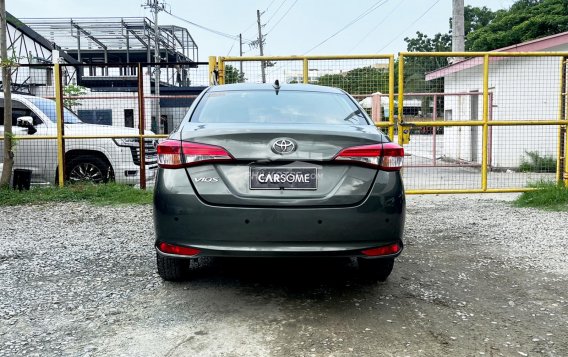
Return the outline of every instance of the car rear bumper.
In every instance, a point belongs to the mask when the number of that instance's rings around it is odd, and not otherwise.
[[[361,202],[356,205],[347,207],[312,207],[290,208],[268,207],[233,207],[215,206],[204,203],[189,184],[184,170],[159,170],[154,191],[154,220],[156,235],[156,243],[164,242],[175,245],[193,247],[201,250],[200,256],[362,256],[362,250],[400,242],[401,246],[405,215],[405,201],[402,181],[398,172],[380,172],[368,196]]]

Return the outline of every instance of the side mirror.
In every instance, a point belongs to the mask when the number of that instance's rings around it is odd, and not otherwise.
[[[27,128],[29,127],[33,127],[33,117],[29,116],[23,116],[17,118],[17,126],[19,127],[23,127]]]
[[[33,125],[33,117],[29,116],[23,116],[17,118],[17,126],[19,127],[23,127],[28,129],[28,134],[31,135],[36,134],[37,130]]]

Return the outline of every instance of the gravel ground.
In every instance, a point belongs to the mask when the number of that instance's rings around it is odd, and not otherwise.
[[[178,284],[162,282],[155,273],[151,207],[97,207],[86,204],[58,204],[0,209],[0,356],[50,355],[135,356],[352,356],[374,355],[395,356],[534,356],[568,356],[568,232],[568,214],[513,208],[508,201],[513,195],[487,195],[483,196],[409,196],[406,247],[387,283],[369,284],[359,279],[355,264],[349,259],[317,260],[208,259],[199,262],[192,282]]]

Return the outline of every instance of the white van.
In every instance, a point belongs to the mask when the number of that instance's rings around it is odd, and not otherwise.
[[[138,138],[127,138],[123,139],[65,139],[65,169],[66,181],[88,181],[99,183],[113,180],[118,183],[137,185],[140,180],[140,160]],[[13,134],[19,136],[57,136],[57,131],[55,101],[35,96],[12,94],[13,111],[12,116]],[[52,139],[35,139],[33,140],[16,140],[14,147],[14,169],[28,169],[32,171],[31,184],[55,184],[57,180],[57,141]],[[83,123],[72,111],[64,110],[65,135],[137,135],[139,129]],[[149,182],[153,180],[157,167],[157,139],[145,139],[145,153],[146,177]],[[0,136],[4,137],[4,98],[0,93]],[[0,154],[3,148],[4,140],[0,140]],[[3,155],[0,155],[0,169],[3,163]],[[144,133],[151,136],[151,130]]]

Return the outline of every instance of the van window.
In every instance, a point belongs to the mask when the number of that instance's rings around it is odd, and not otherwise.
[[[12,124],[14,127],[17,123],[17,118],[24,116],[32,116],[34,125],[44,124],[43,122],[32,110],[22,103],[16,100],[12,100]],[[4,100],[0,98],[0,125],[4,125]]]

